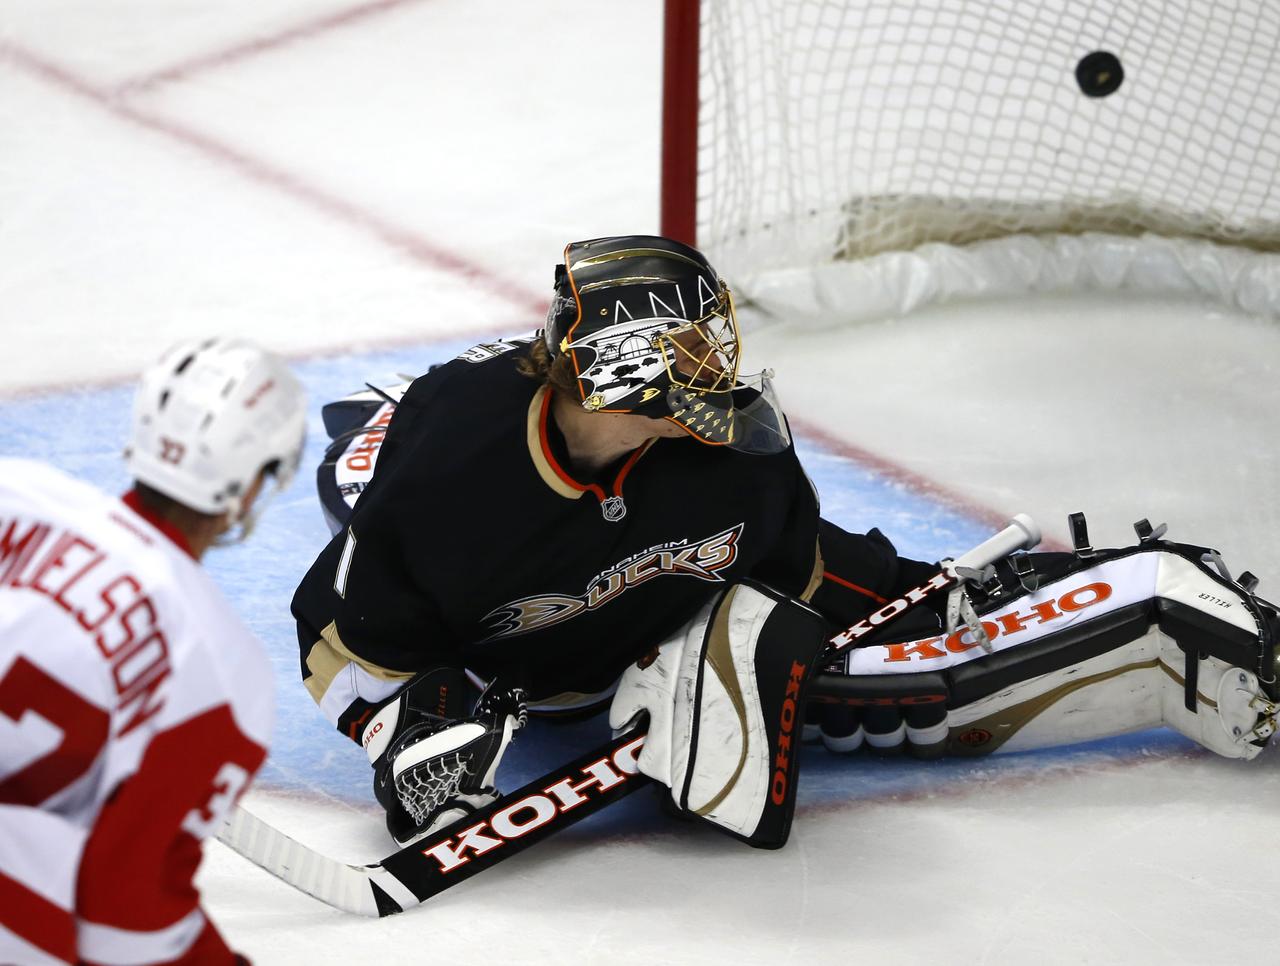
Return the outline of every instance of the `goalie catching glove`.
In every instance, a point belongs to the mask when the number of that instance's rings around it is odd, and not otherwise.
[[[373,767],[375,797],[386,810],[388,832],[403,847],[470,814],[497,799],[495,775],[504,752],[514,736],[528,721],[523,690],[491,683],[478,700],[470,717],[456,718],[451,713],[452,696],[465,693],[465,677],[455,669],[440,669],[418,676],[378,709],[366,724],[361,739]]]

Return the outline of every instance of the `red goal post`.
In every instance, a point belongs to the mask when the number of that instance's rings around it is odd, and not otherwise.
[[[821,312],[866,298],[869,314],[901,311],[905,298],[940,298],[1006,286],[1038,288],[1121,285],[1212,294],[1265,314],[1279,314],[1280,173],[1280,6],[1264,0],[878,0],[666,0],[661,216],[663,232],[699,245],[746,297],[767,308],[785,303]],[[991,262],[1019,262],[1016,279],[981,278]]]
[[[662,182],[660,221],[662,234],[689,244],[696,244],[696,209],[698,122],[699,34],[700,0],[666,0],[664,22],[662,134]]]

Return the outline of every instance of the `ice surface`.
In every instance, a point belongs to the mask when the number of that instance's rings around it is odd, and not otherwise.
[[[0,377],[0,453],[44,457],[114,490],[125,484],[118,458],[130,394],[106,384],[134,372],[176,336],[217,331],[253,335],[294,357],[314,400],[308,466],[321,450],[318,404],[376,378],[420,370],[469,343],[468,334],[532,329],[562,244],[574,238],[656,228],[660,4],[406,0],[337,28],[149,87],[127,83],[353,8],[342,4],[166,3],[10,0],[0,12],[0,311],[7,342]],[[261,963],[441,962],[792,963],[1191,963],[1269,961],[1277,932],[1275,819],[1280,777],[1273,754],[1249,765],[1219,760],[1168,734],[1154,732],[1073,749],[962,762],[875,762],[806,751],[795,835],[781,853],[756,853],[707,829],[670,824],[645,792],[403,916],[375,922],[339,915],[213,844],[200,877],[209,909],[233,943]],[[1280,582],[1275,493],[1280,474],[1272,417],[1280,400],[1280,329],[1208,305],[1081,296],[992,305],[946,306],[846,331],[757,330],[749,339],[748,362],[773,366],[827,514],[852,529],[880,525],[906,553],[932,558],[980,540],[991,516],[1029,510],[1059,542],[1067,511],[1087,511],[1097,545],[1130,542],[1132,520],[1168,521],[1172,537],[1219,546],[1231,567],[1253,569],[1273,597]],[[362,754],[323,723],[299,684],[288,596],[325,536],[306,472],[244,549],[213,554],[209,565],[270,650],[277,675],[279,730],[252,803],[282,829],[345,860],[370,861],[389,851]],[[515,746],[502,778],[509,787],[600,739],[600,721],[556,729],[538,724]]]

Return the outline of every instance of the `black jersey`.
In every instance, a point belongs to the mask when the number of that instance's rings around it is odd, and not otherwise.
[[[731,582],[750,576],[795,597],[809,596],[824,582],[817,498],[792,448],[772,456],[749,455],[689,438],[655,439],[590,480],[574,473],[550,409],[551,391],[516,369],[524,346],[497,355],[467,353],[415,380],[396,407],[380,449],[375,473],[347,522],[312,565],[293,598],[306,679],[315,671],[311,648],[328,645],[379,671],[416,672],[440,666],[465,668],[486,679],[499,676],[521,682],[535,699],[566,692],[595,693],[610,687],[627,664],[670,637]],[[851,562],[853,580],[839,579],[838,593],[851,587],[864,604],[898,583],[893,548],[879,536],[854,537],[823,523],[824,541],[841,543],[837,555]]]

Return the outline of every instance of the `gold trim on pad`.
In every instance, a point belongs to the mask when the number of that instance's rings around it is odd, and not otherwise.
[[[739,761],[733,773],[720,791],[703,806],[694,810],[695,814],[704,817],[712,812],[731,791],[743,771],[747,757],[747,722],[745,700],[734,666],[728,631],[728,621],[729,611],[738,587],[731,587],[719,607],[715,620],[710,629],[710,638],[705,659],[721,681],[739,719],[742,738]]]
[[[1037,717],[1064,697],[1078,690],[1132,671],[1146,670],[1158,668],[1178,684],[1183,686],[1186,680],[1172,668],[1157,657],[1073,680],[1049,691],[966,724],[950,727],[947,742],[948,754],[960,756],[986,755],[995,751]],[[985,731],[990,737],[977,746],[961,741],[959,736],[974,731]],[[1216,702],[1197,691],[1197,699],[1210,708],[1217,708]]]

